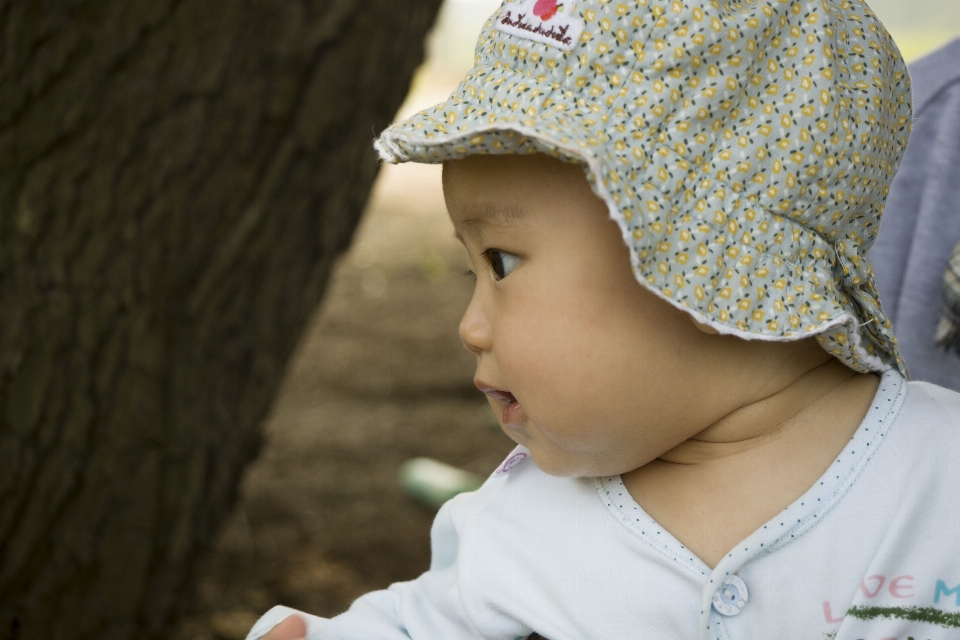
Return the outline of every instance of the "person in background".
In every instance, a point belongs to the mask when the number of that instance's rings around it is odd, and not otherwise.
[[[894,325],[903,357],[912,379],[931,382],[960,391],[960,243],[960,73],[960,43],[959,39],[910,66],[915,116],[913,131],[902,165],[891,186],[878,237],[869,254],[883,305]]]

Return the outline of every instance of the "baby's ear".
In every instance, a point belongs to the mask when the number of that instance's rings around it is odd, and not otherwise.
[[[700,322],[692,316],[689,316],[691,321],[696,328],[703,333],[711,335],[719,335],[719,331],[713,327],[705,323]]]

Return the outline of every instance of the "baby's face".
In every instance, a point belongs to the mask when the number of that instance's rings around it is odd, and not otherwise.
[[[644,289],[636,281],[619,227],[610,219],[604,203],[592,193],[581,167],[542,156],[474,156],[444,165],[444,192],[449,213],[476,277],[475,292],[458,328],[465,347],[477,357],[476,385],[484,391],[506,434],[529,449],[542,470],[557,475],[612,475],[638,468],[690,437],[715,420],[697,387],[708,382],[698,351],[706,337],[687,316]]]

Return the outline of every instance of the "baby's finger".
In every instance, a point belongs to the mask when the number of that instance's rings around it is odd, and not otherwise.
[[[295,615],[290,615],[272,629],[262,640],[305,640],[307,630],[305,622],[302,617]]]

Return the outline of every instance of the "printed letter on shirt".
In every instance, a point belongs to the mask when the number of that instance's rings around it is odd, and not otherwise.
[[[864,579],[861,583],[860,588],[865,597],[870,598],[876,597],[882,588],[886,580],[885,576],[881,575],[873,575]],[[876,586],[872,591],[867,584],[868,581],[876,581]]]
[[[828,601],[824,601],[823,606],[825,621],[829,623],[837,623],[841,622],[844,618],[844,616],[840,616],[839,618],[834,618],[832,612],[830,604]]]
[[[934,603],[939,603],[941,594],[945,596],[955,595],[956,601],[956,605],[960,607],[960,584],[956,585],[952,589],[948,589],[946,584],[943,580],[938,580],[936,586],[934,599]]]
[[[913,597],[913,583],[914,577],[909,575],[895,577],[889,584],[889,591],[891,596],[895,598],[909,598]]]

